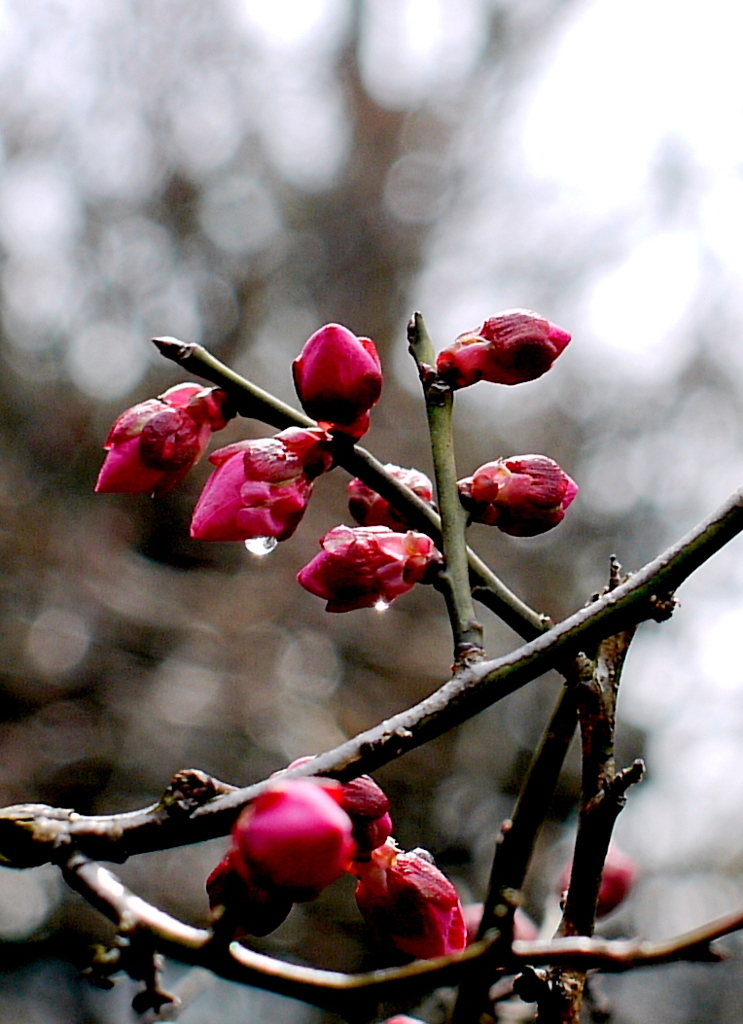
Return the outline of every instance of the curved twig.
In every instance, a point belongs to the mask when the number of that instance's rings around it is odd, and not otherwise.
[[[350,1010],[360,998],[366,1001],[388,999],[413,990],[455,983],[478,962],[491,954],[499,935],[495,930],[460,953],[359,974],[348,974],[287,963],[251,950],[236,942],[227,945],[214,943],[212,933],[183,923],[131,893],[110,870],[88,859],[76,850],[60,861],[66,881],[118,926],[119,931],[133,937],[146,932],[160,951],[182,961],[207,968],[225,978],[246,983],[335,1011]],[[709,948],[711,942],[743,927],[743,910],[718,918],[671,939],[656,943],[639,940],[608,940],[597,938],[575,937],[514,943],[503,967],[514,973],[526,965],[547,964],[616,971],[682,960],[709,961],[721,958]]]

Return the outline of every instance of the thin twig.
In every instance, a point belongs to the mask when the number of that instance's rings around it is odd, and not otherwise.
[[[446,601],[454,638],[454,666],[461,667],[483,658],[483,631],[481,625],[476,619],[469,578],[467,547],[465,537],[467,515],[460,501],[457,482],[452,423],[453,409],[453,394],[450,387],[440,380],[432,368],[436,356],[421,313],[415,312],[408,325],[407,332],[410,352],[416,362],[424,393],[441,524],[442,544],[446,568],[438,575]]]
[[[629,770],[617,771],[614,757],[616,705],[622,669],[637,626],[632,626],[600,641],[591,657],[585,654],[578,659],[579,671],[575,693],[582,740],[582,778],[579,820],[569,887],[559,934],[591,936],[593,932],[602,875],[615,821],[626,800],[626,791],[632,783],[640,780],[644,768],[639,760]],[[587,974],[582,969],[552,967],[538,1004],[538,1021],[542,1024],[576,1024],[580,1021]],[[621,567],[613,555],[610,561],[609,593],[621,585]]]
[[[410,994],[411,990],[455,983],[461,974],[490,954],[497,937],[495,931],[458,954],[360,974],[347,974],[291,964],[254,952],[236,942],[226,946],[213,943],[211,933],[180,922],[130,892],[110,870],[75,851],[59,858],[67,882],[118,926],[119,931],[134,937],[146,932],[160,951],[186,963],[206,967],[221,976],[293,997],[324,1008],[343,1011],[359,1000],[376,1000]],[[587,937],[573,937],[527,942],[515,940],[503,966],[513,972],[525,965],[556,964],[570,965],[584,970],[601,969],[614,972],[682,960],[719,961],[719,956],[709,949],[710,943],[743,927],[743,910],[714,919],[698,928],[655,944],[638,939],[614,941]]]

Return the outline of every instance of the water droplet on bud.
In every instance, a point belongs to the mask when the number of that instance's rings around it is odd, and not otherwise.
[[[245,548],[253,555],[259,557],[263,557],[271,553],[277,546],[278,542],[276,538],[272,537],[254,537],[244,541]]]
[[[376,611],[381,612],[386,611],[389,607],[389,603],[383,600],[384,599],[379,599],[373,606]]]

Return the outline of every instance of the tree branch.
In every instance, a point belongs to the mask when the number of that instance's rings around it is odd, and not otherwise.
[[[211,932],[184,924],[131,893],[110,870],[89,860],[77,850],[58,857],[66,881],[117,925],[118,930],[134,942],[146,935],[159,951],[186,963],[205,967],[223,977],[279,993],[336,1012],[357,1015],[364,1006],[372,1016],[375,1001],[410,995],[417,989],[426,990],[446,984],[455,984],[461,975],[491,953],[499,933],[492,932],[460,953],[361,974],[347,974],[286,963],[253,951],[233,941],[229,946],[214,942]],[[712,920],[699,928],[655,944],[636,939],[615,941],[583,937],[514,942],[502,965],[512,973],[527,965],[569,965],[582,970],[600,969],[614,972],[682,960],[718,961],[721,957],[709,949],[711,942],[743,927],[743,910]]]
[[[656,617],[659,601],[665,609],[669,593],[743,529],[743,489],[687,535],[616,588],[519,649],[499,659],[479,663],[450,680],[423,701],[317,757],[311,763],[292,770],[292,776],[323,774],[346,780],[374,770],[451,729],[553,667],[564,666],[580,650],[648,618]],[[226,835],[241,808],[270,784],[265,781],[218,796],[197,807],[190,815],[176,814],[162,804],[120,815],[90,816],[37,804],[18,805],[0,810],[0,860],[15,867],[27,867],[47,862],[58,844],[72,840],[91,856],[121,862],[131,854],[173,847]]]

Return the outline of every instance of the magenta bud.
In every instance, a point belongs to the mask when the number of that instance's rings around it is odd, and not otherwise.
[[[382,1024],[425,1024],[420,1019],[411,1017],[406,1015],[398,1015],[387,1019]]]
[[[280,893],[292,901],[301,902],[315,897],[321,890],[341,876],[348,868],[355,853],[351,819],[339,805],[337,784],[306,779],[290,779],[283,782],[277,781],[259,796],[242,812],[233,829],[232,865],[246,881],[256,883],[267,890]]]
[[[373,820],[354,819],[353,835],[357,845],[357,852],[356,859],[359,861],[367,859],[370,853],[385,843],[392,833],[392,819],[388,812]]]
[[[368,862],[356,862],[353,869],[359,878],[356,894],[357,904],[377,942],[419,959],[426,959],[459,951],[466,946],[466,929],[461,905],[455,888],[422,851],[402,853],[391,838],[386,843],[372,852]]]
[[[608,850],[603,869],[597,904],[596,916],[600,918],[606,916],[619,906],[629,894],[638,877],[638,866],[633,859],[613,845]],[[559,883],[560,891],[566,890],[571,882],[572,862],[566,866],[561,874]]]
[[[474,521],[496,526],[507,534],[524,537],[537,535],[547,531],[560,523],[578,491],[578,486],[553,460],[541,455],[523,455],[493,461],[478,468],[473,475],[458,482],[461,501]]]
[[[480,380],[511,385],[534,380],[546,372],[571,340],[571,334],[532,311],[521,309],[505,310],[489,319],[478,329],[459,335],[449,347],[441,351],[437,358],[437,371],[452,388],[461,388],[475,383]]]
[[[320,429],[290,428],[270,438],[239,442],[216,451],[209,458],[217,468],[206,483],[194,510],[191,525],[191,536],[198,540],[217,541],[237,541],[266,536],[284,541],[295,532],[310,499],[314,478],[332,467],[331,437]]]
[[[96,492],[164,494],[179,483],[203,454],[213,431],[224,428],[230,415],[226,393],[217,389],[207,389],[195,384],[181,384],[170,389],[158,398],[145,401],[127,410],[115,421],[104,445],[107,453],[95,487]]]
[[[356,858],[362,859],[375,848],[383,844],[392,832],[392,822],[389,813],[390,802],[385,793],[369,775],[363,775],[345,783],[340,783],[333,793],[339,805],[350,817],[352,824],[352,833],[357,849]],[[290,770],[315,760],[313,756],[303,756],[293,761],[286,770]],[[277,776],[283,774],[283,770],[273,774]]]
[[[295,387],[302,406],[308,414],[322,424],[357,439],[367,431],[369,426],[369,410],[378,402],[382,385],[381,363],[373,342],[369,338],[355,336],[349,329],[337,324],[327,324],[309,338],[293,365]]]
[[[242,875],[236,871],[232,864],[233,853],[232,849],[215,868],[207,879],[206,887],[210,905],[215,923],[226,919],[228,914],[233,935],[237,938],[244,934],[260,936],[265,935],[276,929],[286,919],[292,908],[292,901],[279,892],[266,890],[256,883],[243,866]]]
[[[353,478],[346,487],[349,498],[349,510],[354,519],[362,526],[386,526],[397,531],[407,529],[407,520],[388,501],[357,478]],[[386,470],[426,502],[431,503],[433,499],[433,490],[431,481],[425,474],[415,469],[407,469],[387,463]]]
[[[299,572],[297,579],[304,588],[327,601],[326,611],[341,612],[381,605],[385,607],[424,578],[430,566],[441,559],[431,539],[413,531],[398,533],[382,526],[352,528],[340,526],[328,532],[320,541],[323,551]]]

